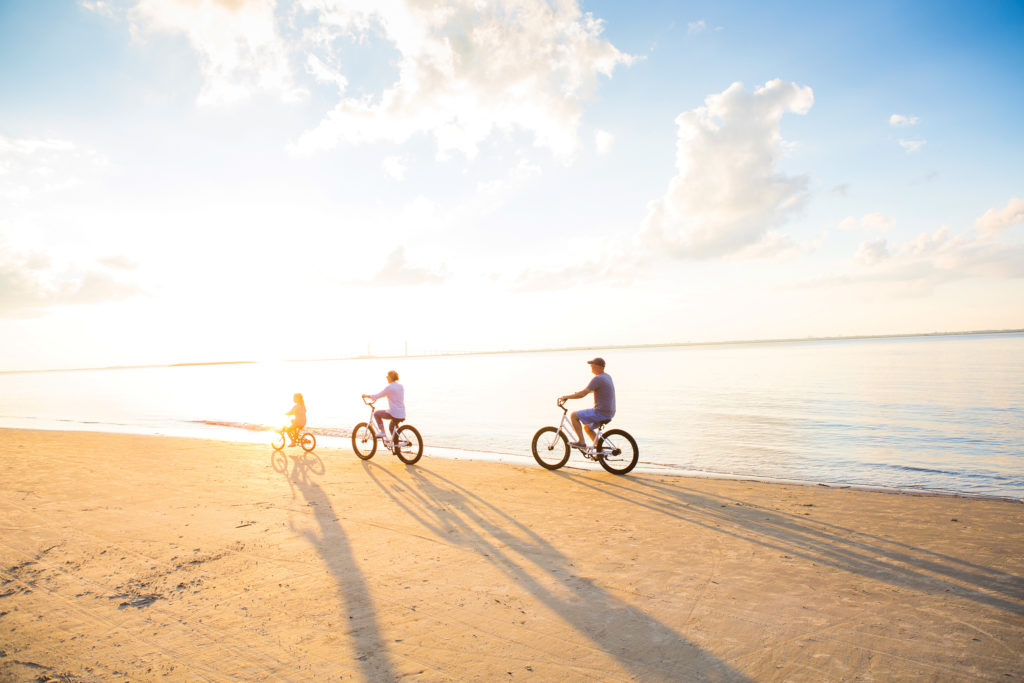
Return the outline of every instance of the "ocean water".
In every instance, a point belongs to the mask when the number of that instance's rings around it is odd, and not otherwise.
[[[0,374],[0,427],[107,431],[269,442],[268,428],[283,425],[293,392],[304,393],[311,428],[324,446],[346,444],[351,428],[369,414],[358,396],[382,389],[388,369],[397,370],[405,387],[409,419],[424,435],[427,457],[461,457],[533,463],[528,449],[535,430],[561,419],[555,397],[581,389],[591,377],[586,361],[594,355],[604,355],[617,389],[618,413],[612,425],[633,433],[641,450],[638,470],[888,488],[1024,499],[1024,333],[893,338],[392,358]],[[590,398],[572,403],[571,408],[590,407]],[[569,466],[587,466],[574,454]]]

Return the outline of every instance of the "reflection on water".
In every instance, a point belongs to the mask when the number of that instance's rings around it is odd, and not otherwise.
[[[636,435],[643,463],[681,470],[809,481],[928,489],[1024,498],[1024,334],[1010,334],[602,350],[617,389],[619,411],[613,424]],[[409,421],[419,427],[429,446],[528,455],[530,439],[537,428],[560,420],[555,397],[581,389],[591,377],[585,361],[595,353],[580,351],[163,368],[0,375],[0,426],[111,430],[199,436],[224,435],[224,429],[195,423],[203,420],[242,425],[282,425],[294,391],[305,394],[311,428],[341,438],[366,414],[358,395],[382,389],[388,369],[397,369],[405,386]],[[241,440],[263,440],[262,433],[238,429],[228,432]],[[573,403],[573,407],[587,407],[590,399]]]

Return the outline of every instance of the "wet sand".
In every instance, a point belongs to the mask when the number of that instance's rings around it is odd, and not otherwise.
[[[579,681],[800,680],[1014,680],[1024,677],[1024,505],[1014,502],[735,481],[566,470],[425,458],[411,467],[382,452],[365,464],[348,451],[320,449],[308,456],[293,448],[275,457],[268,446],[128,435],[0,429],[0,681],[270,680]]]

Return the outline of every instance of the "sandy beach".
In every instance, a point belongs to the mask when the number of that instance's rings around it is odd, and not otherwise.
[[[0,681],[288,680],[562,681],[819,680],[1016,680],[1024,676],[1024,505],[1014,502],[733,481],[592,472],[433,459],[408,467],[387,453],[363,463],[347,451],[320,449],[308,456],[293,448],[275,458],[269,446],[130,435],[0,430]]]

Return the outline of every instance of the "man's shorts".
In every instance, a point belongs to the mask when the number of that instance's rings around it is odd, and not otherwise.
[[[576,415],[582,423],[592,427],[599,422],[610,420],[611,418],[591,408],[576,411]]]

